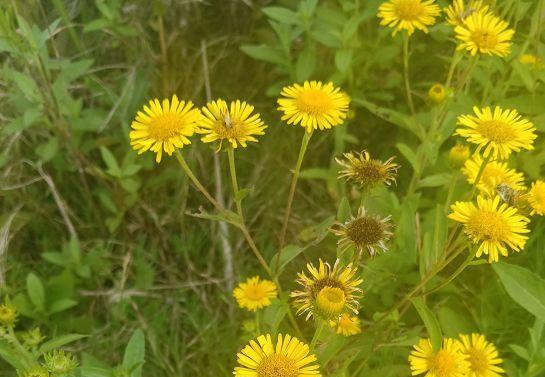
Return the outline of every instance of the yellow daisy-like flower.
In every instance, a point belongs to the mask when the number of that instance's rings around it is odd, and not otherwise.
[[[330,321],[330,326],[335,330],[337,334],[341,334],[345,336],[349,336],[354,335],[361,333],[360,321],[358,317],[349,315],[344,312],[338,319]]]
[[[394,156],[384,162],[376,159],[372,159],[369,153],[365,150],[361,152],[349,152],[343,154],[344,159],[335,158],[336,162],[345,169],[339,171],[339,178],[343,178],[360,186],[363,190],[368,190],[377,186],[383,184],[388,186],[395,182],[395,178],[400,165],[392,161],[396,158]]]
[[[521,191],[525,189],[524,180],[524,175],[514,169],[509,169],[506,162],[490,161],[486,165],[481,174],[477,188],[483,193],[489,196],[495,195],[497,187],[502,184],[505,184],[513,190]],[[474,184],[483,162],[481,155],[475,154],[472,159],[467,160],[462,170],[462,172],[467,178],[468,183]]]
[[[524,54],[519,57],[519,62],[526,65],[530,65],[534,67],[533,68],[537,69],[541,69],[545,67],[545,65],[541,59],[537,56],[532,54]]]
[[[529,232],[527,227],[529,219],[519,214],[517,209],[504,203],[500,203],[500,197],[498,196],[488,199],[478,195],[477,202],[477,206],[471,202],[457,202],[451,206],[452,212],[448,217],[453,220],[464,224],[464,230],[466,235],[471,239],[474,244],[480,243],[476,255],[479,258],[483,253],[488,255],[488,262],[497,262],[499,259],[499,255],[508,256],[508,249],[519,252],[523,249],[528,238],[524,234]]]
[[[246,102],[242,102],[238,100],[231,102],[229,106],[224,100],[220,99],[209,103],[202,110],[204,116],[199,123],[199,133],[206,134],[201,140],[206,143],[220,141],[218,151],[225,140],[233,149],[239,146],[246,147],[248,142],[257,142],[256,136],[264,135],[264,131],[267,127],[261,119],[258,113],[253,114],[254,107]]]
[[[334,87],[332,82],[325,84],[318,81],[305,81],[302,86],[298,84],[294,84],[283,88],[281,92],[282,97],[277,100],[279,106],[278,110],[284,113],[281,119],[286,120],[288,124],[300,125],[310,132],[316,129],[329,129],[333,126],[341,125],[347,116],[348,107],[350,100],[348,96],[338,88]]]
[[[344,268],[340,266],[340,261],[337,259],[332,269],[329,264],[320,260],[318,269],[312,264],[307,264],[307,268],[310,273],[310,277],[303,272],[299,273],[297,281],[302,287],[302,290],[293,292],[289,295],[294,299],[294,304],[297,308],[297,314],[306,314],[307,320],[313,316],[322,318],[326,320],[330,320],[338,318],[344,313],[352,313],[357,314],[359,306],[358,299],[361,297],[362,291],[358,286],[362,283],[362,279],[356,277],[357,269],[350,264]]]
[[[531,187],[528,193],[528,200],[532,209],[531,215],[535,214],[545,216],[545,182],[541,180],[537,180],[539,181],[534,182]]]
[[[164,99],[161,104],[157,98],[149,102],[149,106],[144,105],[143,111],[138,111],[135,119],[131,125],[132,129],[129,134],[131,141],[131,146],[140,154],[150,150],[156,153],[156,163],[161,161],[163,150],[170,156],[177,149],[191,143],[189,139],[197,129],[197,122],[202,116],[199,109],[194,109],[192,102],[179,101],[176,95],[173,95],[172,100]]]
[[[338,224],[338,228],[332,228],[331,231],[336,235],[340,237],[338,244],[342,251],[354,246],[356,250],[359,253],[367,251],[371,257],[375,256],[378,250],[387,251],[388,249],[386,242],[389,240],[393,233],[389,230],[391,226],[390,222],[391,216],[383,218],[371,215],[367,215],[363,206],[358,209],[357,217],[351,216],[344,224]]]
[[[435,19],[440,13],[440,7],[432,0],[389,0],[380,5],[377,17],[381,18],[380,25],[394,28],[393,35],[402,30],[407,30],[408,35],[412,35],[416,28],[426,33],[428,33],[428,26],[435,24]]]
[[[505,371],[499,366],[502,362],[502,360],[499,356],[496,347],[491,343],[487,341],[484,335],[474,333],[469,336],[467,335],[460,335],[460,346],[462,354],[464,355],[469,363],[469,370],[466,376],[469,377],[498,377]]]
[[[456,130],[456,134],[466,138],[468,142],[478,145],[476,152],[478,153],[483,149],[483,157],[490,155],[495,159],[499,157],[506,160],[513,151],[519,152],[522,149],[530,150],[534,149],[533,142],[536,137],[534,125],[526,119],[523,119],[516,110],[503,110],[499,107],[495,107],[493,111],[489,106],[482,109],[475,107],[473,109],[475,115],[463,115],[458,118],[458,125],[462,126]]]
[[[467,17],[471,16],[472,14],[477,13],[483,14],[487,13],[489,9],[488,5],[483,4],[482,0],[471,0],[466,4],[464,0],[454,0],[452,4],[448,7],[444,9],[448,23],[454,26],[459,26],[463,25]]]
[[[259,275],[246,280],[246,282],[240,284],[234,289],[233,294],[238,303],[239,307],[244,308],[250,311],[255,311],[271,304],[270,300],[277,297],[277,290],[276,286],[272,281],[266,280],[260,280]]]
[[[237,359],[239,366],[235,367],[233,374],[237,377],[320,377],[319,365],[315,363],[316,359],[315,355],[309,353],[309,349],[308,345],[289,335],[279,334],[275,345],[270,334],[258,336],[257,341],[251,340],[237,355]]]
[[[423,374],[427,377],[466,377],[468,372],[469,364],[465,359],[461,351],[461,347],[459,343],[452,339],[443,339],[442,347],[438,351],[434,351],[430,339],[420,339],[419,343],[415,346],[408,359],[413,376]]]
[[[464,23],[455,27],[455,31],[456,37],[460,42],[458,49],[469,51],[471,55],[482,54],[505,56],[510,53],[511,44],[511,40],[514,34],[514,30],[508,28],[508,23],[489,13],[473,13],[465,19]]]

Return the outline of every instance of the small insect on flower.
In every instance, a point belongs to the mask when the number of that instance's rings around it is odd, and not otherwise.
[[[501,183],[495,188],[495,192],[500,198],[502,203],[504,203],[511,207],[517,208],[519,214],[525,216],[531,214],[532,208],[529,202],[529,195],[526,191],[522,190],[518,190],[514,189],[505,183]]]
[[[355,335],[361,333],[360,321],[357,316],[351,316],[345,313],[344,312],[338,319],[330,321],[330,326],[335,330],[337,334],[341,334],[345,336],[350,336]]]
[[[491,155],[494,159],[498,158],[505,159],[513,152],[519,152],[521,149],[534,150],[533,143],[537,136],[535,132],[535,126],[529,121],[521,117],[517,111],[508,109],[503,110],[499,107],[495,107],[493,111],[489,106],[482,109],[475,107],[473,109],[475,115],[463,115],[458,118],[458,124],[460,127],[456,130],[456,134],[466,138],[468,142],[478,145],[476,154],[483,150],[483,158]]]
[[[523,249],[528,238],[525,234],[530,232],[527,227],[529,219],[519,214],[517,209],[500,202],[499,196],[487,199],[479,195],[477,198],[477,206],[471,202],[457,202],[451,206],[453,212],[447,216],[453,220],[463,224],[465,233],[474,244],[480,243],[475,256],[480,257],[483,253],[487,255],[489,263],[499,261],[499,255],[508,256],[508,250],[519,252]]]
[[[293,292],[289,295],[294,299],[294,304],[297,308],[297,314],[306,314],[306,319],[313,317],[319,317],[326,320],[333,320],[338,318],[344,313],[350,313],[357,314],[359,306],[358,299],[361,297],[362,291],[358,286],[362,283],[362,279],[356,277],[357,269],[350,264],[344,268],[340,266],[340,262],[337,258],[333,268],[327,263],[320,260],[318,269],[311,264],[307,264],[307,268],[311,276],[307,276],[304,271],[299,273],[297,281],[302,287],[302,290]]]
[[[199,123],[199,128],[198,132],[205,135],[201,140],[206,143],[219,141],[218,152],[222,147],[225,141],[229,147],[236,148],[239,146],[246,147],[248,142],[258,142],[256,136],[265,135],[264,131],[267,127],[261,119],[259,113],[253,113],[254,107],[246,102],[238,100],[231,102],[229,106],[224,100],[218,99],[207,104],[202,110],[203,116]]]
[[[423,374],[427,377],[466,377],[469,369],[469,365],[461,351],[461,347],[459,343],[453,339],[443,339],[442,347],[438,351],[434,351],[430,339],[420,339],[419,343],[415,346],[408,359],[413,376]]]
[[[484,335],[475,333],[470,335],[460,335],[460,349],[462,354],[469,363],[469,370],[466,376],[469,377],[498,377],[505,372],[500,366],[502,362],[502,359],[498,357],[498,352],[493,343],[487,341]]]
[[[348,182],[352,182],[360,186],[361,189],[368,190],[377,186],[383,184],[388,186],[395,182],[395,178],[400,165],[393,162],[395,157],[390,158],[384,162],[376,159],[371,159],[370,154],[366,151],[360,152],[350,152],[342,154],[345,159],[335,158],[336,162],[345,169],[339,171],[338,178],[345,178]]]
[[[163,150],[170,156],[177,149],[191,143],[189,139],[197,129],[197,121],[202,117],[200,110],[193,108],[193,102],[179,101],[175,94],[171,100],[165,99],[161,102],[157,99],[150,101],[148,106],[144,105],[143,111],[138,111],[135,119],[131,125],[132,129],[129,134],[131,141],[131,146],[140,154],[150,150],[156,153],[156,163],[161,162]]]
[[[380,25],[394,28],[393,35],[402,30],[407,30],[408,35],[412,35],[417,28],[426,33],[428,32],[428,26],[434,25],[436,21],[435,18],[439,15],[441,10],[434,0],[390,0],[381,4],[377,15],[381,20]]]
[[[74,355],[70,353],[63,350],[54,350],[43,355],[44,361],[43,366],[46,370],[55,375],[63,375],[71,372],[77,368],[78,364]]]
[[[470,150],[468,146],[462,144],[458,144],[450,149],[449,154],[449,163],[454,169],[458,169],[464,165],[470,156]]]
[[[524,181],[524,175],[514,169],[509,169],[506,162],[493,161],[489,161],[482,171],[477,187],[481,193],[491,196],[495,195],[496,189],[499,185],[504,184],[508,185],[512,190],[525,190]],[[476,154],[471,159],[467,160],[464,166],[461,170],[466,177],[469,184],[473,185],[480,171],[482,165],[484,161],[480,155]]]
[[[3,304],[0,305],[0,326],[13,327],[17,319],[18,314],[15,307],[6,299]]]
[[[283,88],[281,92],[282,97],[277,100],[279,111],[283,112],[282,119],[293,125],[299,124],[306,129],[309,133],[317,129],[323,130],[329,129],[333,126],[341,125],[346,119],[350,101],[349,97],[331,82],[324,84],[319,81],[305,81],[303,85],[295,84]]]
[[[276,343],[273,342],[270,334],[258,336],[257,341],[251,340],[237,355],[238,366],[234,368],[234,372],[235,377],[320,377],[319,366],[316,362],[316,358],[314,354],[310,354],[308,345],[289,335],[278,334]]]
[[[545,216],[545,182],[541,180],[537,180],[539,181],[534,182],[531,187],[528,193],[528,200],[531,206],[532,210],[531,214],[533,215],[535,214]]]
[[[455,27],[455,34],[460,43],[457,50],[468,50],[474,57],[477,53],[491,55],[506,56],[510,53],[511,45],[511,40],[514,34],[514,30],[508,28],[508,23],[489,13],[473,13],[465,19],[464,23]]]
[[[17,371],[17,373],[18,377],[50,377],[50,375],[48,371],[40,367],[36,367],[26,371]]]
[[[391,216],[382,218],[375,215],[368,215],[363,206],[358,209],[357,217],[351,216],[345,223],[339,224],[330,230],[340,238],[338,242],[339,247],[343,251],[353,247],[360,254],[367,251],[371,257],[375,256],[378,250],[388,251],[387,242],[393,234],[390,230],[391,226],[390,220]]]
[[[446,96],[446,92],[445,88],[442,84],[436,83],[429,89],[428,94],[428,98],[432,104],[440,104],[444,101]]]
[[[489,6],[484,4],[482,0],[471,0],[466,4],[464,0],[454,0],[450,6],[444,9],[448,23],[454,26],[459,26],[463,25],[467,17],[468,17],[475,13],[485,14],[489,11]]]
[[[270,305],[272,299],[277,297],[277,290],[276,286],[272,281],[266,280],[260,280],[259,275],[246,280],[246,282],[241,283],[234,289],[233,294],[238,303],[239,307],[244,308],[250,311],[254,311]]]

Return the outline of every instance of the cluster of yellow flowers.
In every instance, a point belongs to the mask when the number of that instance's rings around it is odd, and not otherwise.
[[[497,377],[505,371],[501,368],[502,359],[499,357],[495,345],[485,339],[485,335],[474,333],[470,335],[461,334],[458,339],[444,338],[440,349],[434,350],[430,339],[421,339],[409,356],[409,361],[412,373],[412,375],[426,374],[426,377]]]

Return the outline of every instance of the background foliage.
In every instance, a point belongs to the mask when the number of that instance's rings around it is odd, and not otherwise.
[[[9,295],[21,314],[18,326],[21,330],[38,324],[49,338],[71,333],[89,335],[69,345],[88,372],[140,374],[127,359],[144,351],[140,328],[146,339],[145,376],[230,376],[238,349],[255,333],[248,315],[233,307],[230,287],[246,276],[263,274],[238,232],[192,216],[204,203],[171,158],[156,166],[151,155],[138,156],[129,148],[128,129],[135,112],[149,98],[177,95],[204,104],[209,89],[213,98],[243,99],[255,105],[269,127],[265,137],[238,155],[240,180],[252,191],[244,201],[250,229],[269,260],[273,260],[289,179],[302,131],[280,123],[274,100],[283,85],[310,79],[333,80],[352,96],[351,118],[346,125],[313,137],[304,165],[288,237],[293,249],[280,280],[287,289],[307,261],[334,258],[336,238],[326,231],[336,214],[342,219],[350,203],[358,203],[357,194],[336,180],[334,157],[345,151],[367,149],[379,159],[397,155],[402,167],[394,190],[378,192],[366,203],[372,210],[393,215],[398,230],[389,252],[368,263],[363,270],[365,296],[361,316],[364,324],[373,322],[396,303],[438,259],[446,238],[445,198],[453,173],[446,156],[455,141],[451,136],[457,115],[469,112],[473,104],[511,106],[532,120],[541,134],[545,129],[545,71],[521,64],[517,57],[528,52],[544,58],[545,2],[505,0],[494,5],[516,30],[515,45],[509,58],[486,57],[476,66],[469,88],[452,100],[442,134],[419,129],[408,114],[403,92],[401,38],[392,38],[390,30],[379,27],[376,13],[380,0],[223,1],[3,0],[0,16],[0,148],[0,292]],[[545,223],[541,217],[535,221],[525,252],[509,257],[508,264],[471,266],[456,280],[426,300],[446,337],[477,330],[497,344],[510,376],[545,376],[545,345],[543,326],[545,319]],[[409,347],[425,332],[420,314],[411,306],[406,312],[393,311],[384,325],[353,340],[339,339],[319,351],[327,376],[407,376]],[[432,83],[444,81],[453,50],[452,29],[440,23],[427,34],[418,33],[412,38],[411,73],[421,125],[429,123],[435,109],[425,99]],[[186,153],[206,186],[221,193],[229,206],[227,160],[207,146],[196,142]],[[544,176],[545,138],[541,135],[533,152],[519,154],[510,163],[532,180]],[[281,300],[263,313],[265,326],[274,332],[286,311]],[[15,371],[8,363],[0,362],[0,375],[13,376]],[[123,356],[127,343],[139,349]],[[310,327],[299,320],[307,337],[312,335]],[[457,194],[468,189],[460,183]]]

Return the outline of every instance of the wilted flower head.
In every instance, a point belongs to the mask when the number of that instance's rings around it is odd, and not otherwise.
[[[395,157],[390,158],[384,162],[375,159],[371,159],[370,154],[366,151],[360,152],[349,152],[343,154],[344,159],[335,158],[336,162],[344,168],[339,173],[339,178],[344,178],[348,181],[359,185],[362,189],[367,190],[383,184],[388,186],[395,182],[395,177],[400,166],[392,161]]]
[[[56,349],[43,355],[44,359],[43,367],[51,373],[56,375],[58,374],[62,375],[70,372],[74,370],[78,365],[74,355],[70,353],[63,350]]]

